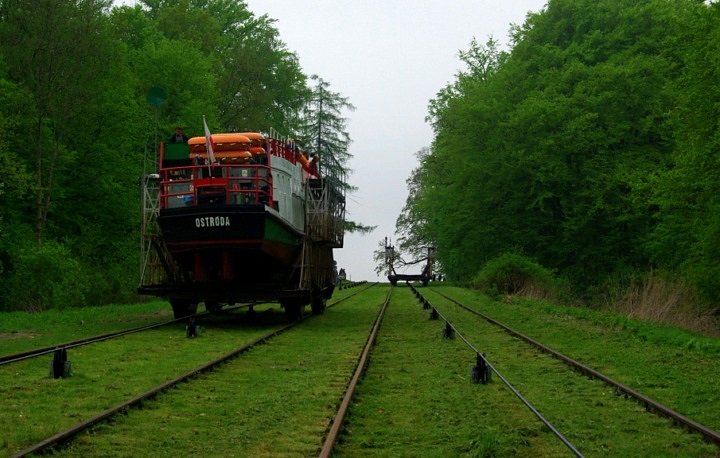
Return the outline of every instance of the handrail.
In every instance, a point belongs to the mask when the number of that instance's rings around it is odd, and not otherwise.
[[[182,206],[194,206],[198,204],[198,190],[207,187],[221,187],[225,189],[225,198],[223,203],[230,204],[264,203],[272,205],[272,180],[271,169],[268,165],[256,164],[217,164],[210,167],[215,172],[205,176],[208,165],[178,166],[161,170],[160,193],[161,208],[174,208],[170,203],[169,199],[175,197],[187,197],[191,199]],[[176,187],[179,185],[187,185],[186,189],[171,189],[172,185]],[[243,198],[247,195],[251,198]]]

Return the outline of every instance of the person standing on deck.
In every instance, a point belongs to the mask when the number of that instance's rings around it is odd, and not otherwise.
[[[186,143],[188,142],[188,138],[186,134],[185,135],[182,127],[176,127],[175,132],[170,138],[167,143]]]
[[[317,177],[319,172],[318,169],[319,156],[316,154],[312,154],[311,152],[311,158],[309,166],[308,165],[310,172]]]

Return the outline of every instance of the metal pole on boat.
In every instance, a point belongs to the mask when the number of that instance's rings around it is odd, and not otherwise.
[[[154,156],[152,173],[157,172],[158,160],[158,152],[159,120],[159,107],[167,100],[167,96],[163,88],[158,86],[153,86],[148,91],[146,95],[146,100],[154,109],[155,132],[154,133]],[[147,172],[143,169],[144,174]]]

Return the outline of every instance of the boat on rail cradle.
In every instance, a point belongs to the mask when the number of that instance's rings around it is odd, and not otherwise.
[[[193,137],[186,143],[160,144],[157,172],[142,177],[142,256],[140,293],[169,299],[176,318],[196,313],[198,303],[203,301],[207,310],[216,311],[224,304],[243,302],[280,302],[290,320],[301,317],[305,306],[310,303],[313,313],[322,313],[337,281],[337,273],[332,250],[343,246],[345,208],[345,199],[339,167],[325,166],[321,175],[293,143],[254,132],[213,134],[207,137]]]

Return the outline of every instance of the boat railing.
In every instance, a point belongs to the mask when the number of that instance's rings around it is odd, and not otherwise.
[[[173,208],[225,204],[233,205],[256,204],[263,204],[272,205],[272,182],[270,169],[267,165],[253,164],[216,164],[212,166],[203,165],[183,166],[169,168],[161,170],[161,208]]]

